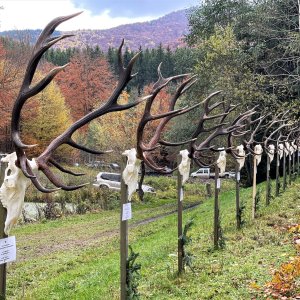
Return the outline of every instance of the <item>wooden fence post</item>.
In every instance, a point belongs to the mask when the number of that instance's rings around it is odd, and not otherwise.
[[[270,158],[268,154],[267,156],[267,167],[266,184],[266,205],[269,205],[270,203]]]
[[[277,145],[276,161],[276,190],[275,194],[277,198],[279,196],[280,188],[280,157],[278,153],[278,147]]]
[[[177,198],[178,216],[177,220],[178,226],[178,274],[180,274],[184,271],[183,258],[183,247],[182,238],[183,230],[182,226],[183,212],[183,204],[182,206],[184,194],[183,193],[182,176],[178,170],[177,175]],[[177,160],[178,164],[178,166],[181,162],[182,157],[179,155]]]
[[[214,248],[217,249],[219,248],[220,231],[219,208],[219,192],[220,186],[219,169],[216,163],[215,166],[215,188],[214,207]]]
[[[240,203],[240,174],[239,165],[236,161],[235,167],[235,171],[236,187],[236,221],[237,229],[241,229],[241,220]]]
[[[256,186],[257,168],[257,162],[256,157],[257,156],[253,155],[253,178],[252,195],[252,218],[253,220],[256,216]]]
[[[126,300],[127,296],[126,294],[127,282],[127,270],[126,266],[128,255],[128,220],[123,220],[123,215],[124,205],[129,202],[128,201],[128,190],[127,186],[124,181],[122,176],[124,168],[125,168],[127,160],[127,158],[122,159],[121,176],[121,207],[120,212],[121,210],[120,217],[120,286],[121,290],[120,291],[121,295],[120,299],[122,300]]]
[[[284,192],[286,190],[287,180],[286,164],[286,155],[284,150],[283,157],[283,188]]]
[[[289,151],[288,158],[289,162],[288,163],[288,168],[289,168],[288,172],[289,176],[288,184],[291,185],[292,179],[292,166],[291,161],[292,163],[292,157],[290,152]]]
[[[6,297],[6,263],[0,265],[0,299],[5,299]],[[2,205],[1,201],[0,203],[0,238],[6,238],[7,236],[4,232],[5,223],[7,211],[6,210]],[[0,184],[1,186],[4,180],[4,179],[6,164],[2,162],[0,162]]]

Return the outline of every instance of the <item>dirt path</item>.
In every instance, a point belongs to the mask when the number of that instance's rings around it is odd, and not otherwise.
[[[113,222],[115,228],[101,232],[100,230],[97,231],[103,222],[103,220],[90,222],[79,226],[64,228],[65,227],[48,229],[46,232],[39,232],[30,236],[25,236],[18,238],[18,262],[34,258],[54,254],[57,252],[66,251],[77,251],[83,248],[87,248],[98,245],[114,238],[119,235],[119,227],[115,217],[111,217],[107,222]],[[176,209],[168,212],[162,213],[152,217],[137,221],[129,225],[129,228],[135,228],[158,220],[170,215],[174,214],[178,211]],[[199,206],[202,202],[197,202],[183,209],[186,210],[190,210]]]

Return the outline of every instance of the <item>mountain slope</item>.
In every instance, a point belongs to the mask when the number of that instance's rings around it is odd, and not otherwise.
[[[161,42],[164,47],[168,46],[173,49],[184,45],[183,37],[188,31],[188,23],[186,15],[187,11],[185,10],[181,10],[169,14],[153,21],[122,25],[114,28],[103,30],[83,30],[67,32],[61,32],[74,34],[76,36],[63,40],[56,46],[60,48],[77,47],[84,47],[89,46],[94,48],[97,44],[104,52],[110,47],[118,47],[124,37],[125,41],[126,47],[133,50],[137,50],[140,46],[143,48],[156,48]],[[0,36],[8,36],[17,39],[24,38],[24,36],[32,42],[36,40],[41,30],[23,30],[21,31],[10,31],[0,32]]]

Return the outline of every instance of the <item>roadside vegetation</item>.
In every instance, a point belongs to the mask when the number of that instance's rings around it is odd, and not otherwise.
[[[241,231],[237,231],[235,221],[235,198],[234,181],[223,180],[220,201],[221,219],[227,246],[222,250],[214,251],[212,242],[213,222],[213,198],[205,198],[205,185],[197,183],[187,184],[184,202],[185,207],[201,202],[198,206],[184,211],[184,224],[193,219],[193,225],[189,231],[189,237],[193,239],[187,246],[187,251],[193,255],[193,272],[188,268],[182,276],[177,277],[177,227],[176,203],[175,179],[166,177],[162,178],[151,177],[150,182],[158,188],[161,180],[166,181],[162,185],[166,190],[159,190],[156,196],[143,203],[133,202],[133,218],[130,222],[129,243],[138,254],[137,263],[141,265],[138,289],[142,299],[265,299],[266,295],[275,293],[272,282],[276,270],[281,271],[282,265],[289,263],[292,257],[297,258],[297,249],[290,228],[300,222],[299,189],[300,181],[295,181],[279,198],[273,198],[269,207],[264,206],[264,183],[260,185],[262,198],[257,220],[251,221],[251,188],[241,190],[241,200],[245,203],[244,218],[245,223]],[[92,211],[82,215],[63,216],[59,219],[17,226],[11,233],[16,236],[18,248],[18,260],[7,268],[8,299],[119,299],[119,207],[110,210]],[[295,272],[295,279],[291,285],[293,296],[297,293],[297,279],[299,274]]]

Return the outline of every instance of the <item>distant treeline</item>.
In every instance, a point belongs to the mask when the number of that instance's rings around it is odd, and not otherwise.
[[[164,77],[173,76],[179,74],[188,73],[192,72],[195,61],[195,54],[192,48],[177,48],[174,52],[169,48],[164,48],[161,44],[159,47],[151,49],[144,49],[140,48],[141,53],[139,54],[139,58],[135,66],[135,70],[133,71],[139,74],[133,80],[128,88],[134,87],[137,88],[139,92],[143,90],[144,87],[150,83],[155,82],[158,78],[158,72],[157,72],[159,64],[162,63],[161,68],[161,72]],[[63,65],[68,63],[73,56],[81,51],[86,51],[91,58],[105,57],[108,61],[112,71],[115,75],[118,75],[118,68],[117,64],[118,60],[118,49],[114,48],[109,48],[106,54],[97,46],[93,48],[89,47],[83,50],[76,48],[69,48],[65,50],[57,49],[49,49],[45,54],[45,59],[55,65]],[[126,47],[123,54],[125,67],[130,60],[138,51],[132,51]]]

